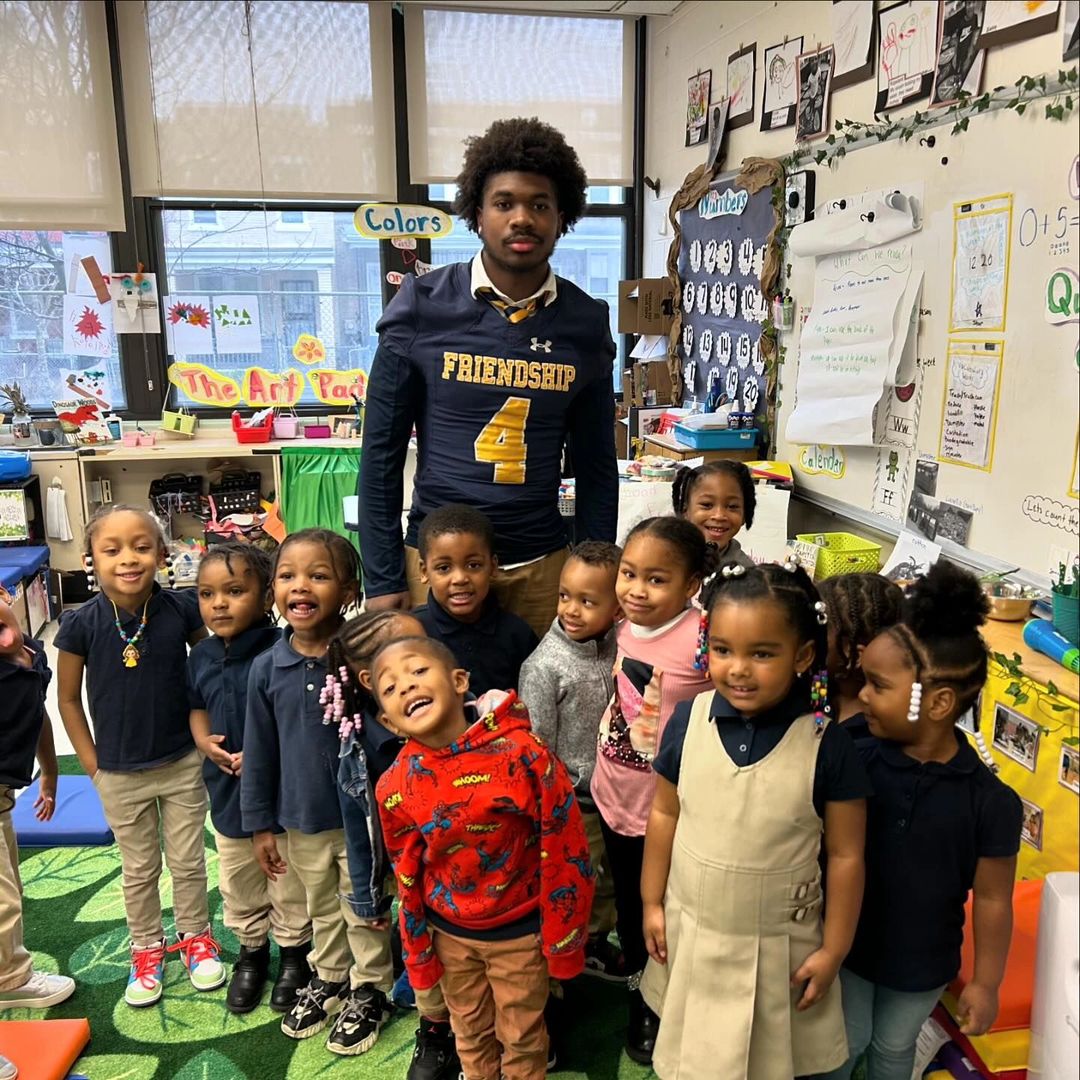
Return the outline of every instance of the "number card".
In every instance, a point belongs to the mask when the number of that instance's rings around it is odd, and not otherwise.
[[[954,245],[949,332],[978,331],[1005,331],[1013,201],[1011,193],[954,204]]]

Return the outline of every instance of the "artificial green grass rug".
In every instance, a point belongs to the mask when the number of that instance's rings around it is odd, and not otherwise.
[[[325,1033],[299,1043],[284,1036],[279,1029],[281,1016],[265,1005],[244,1016],[234,1016],[225,1009],[225,987],[207,994],[194,991],[176,954],[168,955],[163,999],[155,1006],[135,1010],[123,1003],[129,960],[118,850],[114,847],[30,849],[19,853],[23,884],[25,938],[38,969],[72,975],[78,986],[72,998],[44,1014],[46,1018],[87,1017],[91,1026],[91,1042],[73,1070],[93,1080],[299,1080],[339,1076],[362,1080],[403,1080],[411,1058],[417,1021],[416,1011],[396,1011],[374,1048],[362,1057],[337,1058],[325,1049]],[[655,1074],[629,1061],[622,1049],[626,989],[592,978],[579,978],[566,987],[566,1059],[555,1076],[563,1080],[642,1080]],[[217,857],[211,832],[205,833],[212,924],[229,970],[239,945],[222,924]],[[160,881],[166,931],[171,934],[171,878],[166,868]],[[0,1020],[41,1019],[42,1013],[17,1008],[0,1014]],[[276,949],[271,971],[276,972]]]

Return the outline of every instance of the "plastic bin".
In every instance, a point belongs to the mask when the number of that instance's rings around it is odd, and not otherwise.
[[[298,420],[296,416],[278,416],[274,418],[272,430],[274,438],[281,440],[294,439],[298,437]]]
[[[231,420],[233,430],[238,443],[245,444],[266,443],[270,441],[271,434],[274,418],[272,413],[268,415],[263,423],[256,427],[244,427],[241,416],[238,412],[233,412]]]
[[[856,573],[875,573],[879,570],[881,545],[849,533],[837,532],[820,534],[798,534],[796,539],[816,546],[819,550],[816,566],[815,580],[820,581],[833,576]]]
[[[1052,595],[1053,627],[1074,646],[1080,646],[1080,598],[1053,591]]]

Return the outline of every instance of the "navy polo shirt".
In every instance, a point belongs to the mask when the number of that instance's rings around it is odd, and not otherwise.
[[[137,647],[141,657],[135,667],[125,667],[123,656],[125,644],[115,626],[113,603],[101,592],[81,607],[63,613],[55,642],[57,650],[84,657],[87,694],[99,768],[109,771],[140,771],[176,761],[194,748],[189,723],[190,713],[186,688],[186,666],[189,638],[203,627],[196,589],[163,590],[155,583],[147,608],[148,623]],[[122,628],[129,639],[138,631],[142,612],[132,614],[117,608]]]
[[[921,992],[947,984],[959,972],[965,901],[973,883],[980,858],[1007,858],[1019,850],[1022,808],[1018,796],[983,764],[962,733],[956,731],[957,751],[949,762],[920,762],[906,754],[898,744],[876,740],[861,753],[877,797],[868,804],[866,888],[855,940],[845,964],[855,975],[897,991]]]
[[[422,624],[428,636],[445,644],[454,654],[459,664],[469,671],[469,690],[478,696],[492,689],[508,691],[517,689],[522,664],[540,642],[536,634],[525,620],[501,608],[493,591],[486,598],[479,619],[471,624],[457,620],[440,605],[429,590],[427,603],[415,609],[413,613]]]
[[[256,657],[251,666],[247,698],[240,804],[243,829],[250,832],[273,830],[277,825],[308,834],[344,828],[337,792],[340,745],[338,723],[323,724],[323,706],[318,702],[328,671],[325,654],[317,659],[300,654],[291,646],[291,631],[287,631],[269,650]]]
[[[861,749],[877,740],[869,728],[867,718],[861,711],[838,725],[847,733],[854,743],[857,749]]]
[[[762,760],[777,747],[795,719],[811,711],[806,687],[797,685],[785,699],[773,708],[753,718],[746,718],[718,692],[714,693],[710,704],[709,717],[728,756],[735,765],[742,768]],[[824,818],[825,803],[864,799],[872,794],[872,789],[851,741],[835,723],[828,723],[822,731],[813,784],[813,805],[819,817]],[[682,752],[693,702],[693,698],[677,705],[662,737],[660,749],[653,762],[654,771],[677,786],[681,767]]]
[[[359,742],[366,760],[370,784],[373,791],[377,782],[395,761],[406,740],[395,734],[375,719],[372,712],[365,709],[359,737]]]
[[[243,750],[243,743],[248,681],[253,661],[260,654],[273,646],[280,636],[280,630],[265,619],[230,639],[212,636],[198,643],[188,657],[188,689],[190,708],[208,712],[212,734],[225,735],[224,748],[232,754]],[[250,835],[242,829],[240,805],[240,779],[225,773],[209,759],[203,761],[203,775],[209,795],[211,819],[217,832],[229,838],[244,838]]]
[[[24,637],[24,644],[31,655],[30,667],[24,667],[5,656],[0,656],[0,787],[22,788],[29,784],[34,773],[34,762],[45,713],[45,698],[51,675],[43,645],[35,639]]]

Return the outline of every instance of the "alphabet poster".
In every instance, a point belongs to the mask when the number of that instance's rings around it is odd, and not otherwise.
[[[942,461],[989,471],[992,466],[994,439],[997,417],[997,403],[1004,346],[1002,342],[965,342],[953,341],[949,347],[938,458]]]
[[[950,324],[950,331],[1005,331],[1013,195],[1005,194],[968,202],[954,204],[954,248]]]

